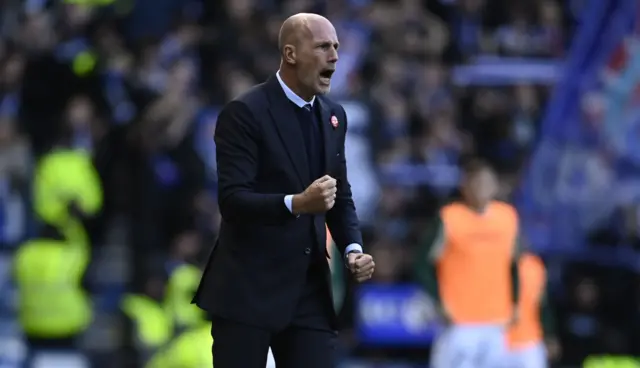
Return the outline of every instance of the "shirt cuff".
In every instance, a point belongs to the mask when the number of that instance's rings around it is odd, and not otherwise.
[[[344,253],[345,259],[349,253],[354,252],[359,253],[363,253],[363,249],[361,245],[356,243],[352,243],[346,247],[345,254]]]
[[[293,199],[293,195],[285,195],[284,199],[284,203],[287,208],[292,215],[293,213],[292,204]],[[294,215],[297,217],[300,215]]]

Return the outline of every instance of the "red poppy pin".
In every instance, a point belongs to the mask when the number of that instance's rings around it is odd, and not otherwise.
[[[334,129],[338,128],[339,122],[336,116],[332,114],[330,122]]]

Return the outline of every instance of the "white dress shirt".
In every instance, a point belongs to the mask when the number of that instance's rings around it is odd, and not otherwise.
[[[299,96],[288,87],[281,78],[279,71],[276,74],[277,79],[285,94],[288,99],[296,105],[302,108],[306,105],[313,105],[315,101],[315,95],[310,101],[306,101]],[[358,252],[362,253],[363,249],[361,245],[356,243],[354,243],[347,246],[345,252],[345,258],[348,253],[353,252]],[[293,195],[286,195],[284,198],[284,202],[289,211],[293,213],[292,208],[292,203]]]

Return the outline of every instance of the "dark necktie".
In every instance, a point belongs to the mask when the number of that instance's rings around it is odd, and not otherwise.
[[[321,140],[322,138],[319,125],[318,124],[318,120],[315,115],[314,106],[310,104],[306,104],[303,108],[303,113],[306,117],[305,120],[311,125],[309,130],[310,134],[308,145],[311,173],[314,180],[318,178],[322,171],[321,164],[322,157],[321,156]]]
[[[318,120],[315,115],[314,107],[310,104],[306,104],[303,108],[306,110],[305,113],[308,114],[309,120],[311,122],[312,126],[313,137],[316,143],[321,138],[320,134],[320,130],[318,124]]]

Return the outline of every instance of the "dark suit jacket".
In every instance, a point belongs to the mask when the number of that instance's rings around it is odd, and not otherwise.
[[[287,98],[276,77],[272,76],[267,82],[254,87],[225,106],[219,116],[215,136],[219,182],[218,198],[222,221],[219,238],[210,256],[194,301],[198,306],[219,317],[274,330],[282,329],[290,322],[305,283],[310,254],[311,247],[316,247],[320,254],[324,254],[326,241],[325,221],[342,254],[346,246],[353,243],[363,244],[346,171],[345,142],[347,119],[343,107],[319,95],[315,102],[320,108],[325,157],[325,173],[337,179],[338,189],[335,206],[324,215],[291,215],[284,202],[285,195],[300,193],[317,178],[310,177],[302,132],[295,114],[294,105]],[[330,122],[333,115],[340,123],[334,128]],[[326,282],[330,282],[328,266],[324,269]]]

